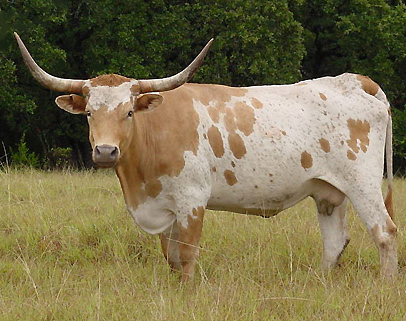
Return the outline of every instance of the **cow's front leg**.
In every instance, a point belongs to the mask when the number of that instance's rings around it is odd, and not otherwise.
[[[178,244],[179,257],[182,270],[182,274],[181,279],[183,283],[189,280],[189,278],[193,276],[195,264],[199,254],[199,243],[201,235],[203,224],[203,219],[205,208],[203,207],[199,207],[197,208],[193,208],[191,215],[187,215],[186,219],[182,222],[183,221],[177,221],[179,233]]]
[[[181,272],[182,268],[180,263],[178,242],[179,232],[176,220],[169,228],[160,234],[161,245],[163,253],[168,263],[173,271],[177,271]]]
[[[379,251],[381,264],[381,275],[385,278],[392,278],[396,276],[398,271],[397,238],[396,240],[397,228],[393,222],[386,208],[381,192],[380,185],[373,191],[369,191],[364,187],[369,186],[364,184],[362,192],[354,191],[351,200],[360,217],[367,227]]]

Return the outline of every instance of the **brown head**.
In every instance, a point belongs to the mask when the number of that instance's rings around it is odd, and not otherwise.
[[[61,108],[73,114],[84,114],[88,116],[89,130],[89,139],[93,149],[93,160],[99,167],[111,167],[117,164],[121,156],[125,153],[129,146],[132,138],[134,125],[133,118],[140,112],[150,111],[161,104],[163,97],[157,93],[152,93],[175,89],[190,80],[201,64],[213,40],[212,38],[190,65],[181,72],[171,77],[148,80],[137,80],[113,74],[100,76],[89,80],[76,80],[59,78],[48,74],[36,64],[18,35],[14,32],[25,63],[36,80],[46,88],[57,91],[71,93],[67,95],[63,95],[56,98],[56,104]]]

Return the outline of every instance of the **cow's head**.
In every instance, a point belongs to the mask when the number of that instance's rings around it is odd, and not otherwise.
[[[171,77],[161,79],[143,80],[137,80],[113,74],[100,76],[89,80],[75,80],[58,78],[48,74],[36,64],[18,35],[14,32],[25,63],[36,80],[46,88],[57,91],[71,93],[56,98],[56,104],[61,108],[73,114],[83,114],[87,115],[89,126],[89,139],[93,149],[93,160],[99,167],[113,167],[128,148],[133,134],[133,119],[137,113],[152,110],[162,102],[162,96],[155,92],[161,92],[177,88],[192,78],[202,62],[213,40],[209,42],[191,64],[181,72]]]

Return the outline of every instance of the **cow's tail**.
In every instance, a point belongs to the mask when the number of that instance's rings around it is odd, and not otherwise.
[[[373,96],[380,101],[386,106],[389,116],[386,131],[385,149],[386,161],[386,166],[388,186],[387,193],[385,199],[385,204],[387,211],[393,221],[394,219],[394,212],[392,195],[393,191],[393,161],[392,138],[392,126],[391,107],[389,102],[385,94],[378,84],[377,84],[368,77],[367,77],[358,74],[357,79],[362,83],[362,89],[367,93]]]
[[[386,131],[385,153],[386,155],[386,166],[388,186],[387,193],[385,199],[385,205],[389,215],[394,222],[394,212],[392,195],[393,191],[393,161],[392,138],[392,118],[389,113],[389,118]]]

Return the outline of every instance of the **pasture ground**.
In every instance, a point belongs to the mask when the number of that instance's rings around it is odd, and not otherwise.
[[[161,253],[158,237],[148,235],[140,230],[126,211],[118,180],[112,171],[82,172],[52,172],[3,170],[0,175],[0,320],[234,320],[406,320],[406,235],[404,229],[406,222],[406,179],[396,179],[394,196],[398,234],[400,275],[394,283],[382,282],[379,278],[379,260],[377,251],[368,233],[350,206],[348,219],[351,241],[341,260],[341,266],[324,275],[320,267],[322,244],[313,202],[310,198],[270,219],[219,212],[207,212],[201,245],[201,255],[194,280],[185,285],[180,285],[177,276],[171,273]]]

